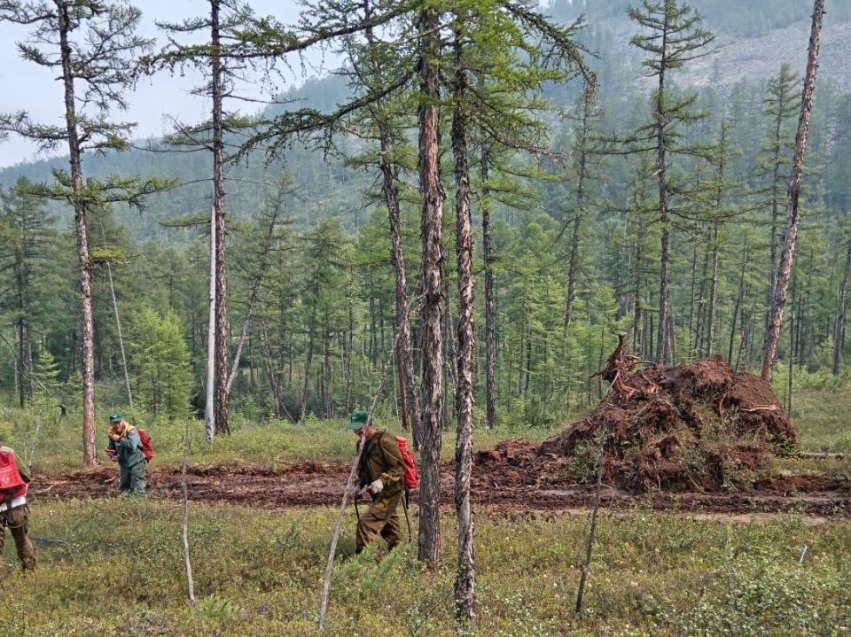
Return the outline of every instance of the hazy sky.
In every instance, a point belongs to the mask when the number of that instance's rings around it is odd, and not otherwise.
[[[32,63],[20,60],[14,43],[27,40],[28,30],[22,27],[0,22],[0,112],[28,111],[35,122],[56,124],[62,121],[63,114],[61,82],[55,81],[51,72]],[[169,116],[188,122],[197,122],[210,116],[208,100],[190,95],[189,91],[198,79],[189,77],[170,77],[166,72],[140,82],[136,91],[127,95],[130,105],[128,112],[113,114],[113,120],[138,122],[134,138],[144,138],[162,135],[170,130]],[[162,42],[163,37],[154,24],[154,20],[175,22],[185,18],[204,14],[210,9],[206,0],[136,0],[132,2],[143,11],[139,33],[146,37],[155,37]],[[36,153],[36,147],[30,142],[11,134],[6,141],[0,142],[0,167],[45,157]],[[296,0],[249,0],[257,14],[274,16],[285,24],[296,21],[298,11]],[[259,85],[242,89],[243,93],[255,97],[267,97]],[[252,113],[263,106],[247,104],[245,110]],[[296,78],[288,77],[291,83]]]

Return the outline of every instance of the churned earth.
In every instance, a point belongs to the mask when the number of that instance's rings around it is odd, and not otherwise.
[[[619,511],[642,507],[688,514],[730,517],[786,513],[822,518],[851,518],[851,487],[847,479],[796,475],[775,469],[775,458],[796,455],[797,435],[769,385],[754,375],[734,372],[720,357],[701,359],[685,365],[646,365],[627,352],[624,335],[599,375],[611,384],[611,391],[590,414],[539,445],[515,438],[474,454],[471,490],[473,503],[519,514],[587,510],[599,499],[603,509]],[[259,466],[195,466],[186,468],[187,498],[194,502],[225,503],[271,509],[340,505],[352,466],[340,463],[304,462],[273,469]],[[33,500],[117,497],[117,468],[103,467],[60,474],[41,475],[30,491]],[[148,475],[150,497],[169,500],[183,499],[182,471],[150,465]],[[441,503],[451,507],[454,500],[454,467],[451,461],[441,465]],[[417,492],[411,496],[416,510]]]
[[[634,493],[611,485],[602,485],[600,495],[602,508],[618,511],[641,507],[692,514],[757,515],[782,512],[825,518],[851,518],[851,493],[845,485],[822,479],[773,478],[746,492],[725,493],[663,492]],[[189,501],[199,503],[222,503],[271,509],[319,506],[339,506],[350,469],[347,465],[310,462],[274,470],[258,467],[195,467],[187,470],[186,480]],[[537,446],[519,441],[510,441],[499,446],[505,462],[475,466],[472,484],[473,503],[515,512],[554,512],[590,509],[595,503],[596,486],[558,478],[551,474],[541,481],[542,465]],[[40,478],[31,491],[33,503],[56,499],[117,497],[117,472],[112,466]],[[178,500],[182,498],[182,477],[180,471],[149,470],[149,496],[156,499]],[[449,507],[453,501],[454,471],[448,463],[441,474],[441,502]],[[412,502],[416,508],[417,496],[414,492]]]

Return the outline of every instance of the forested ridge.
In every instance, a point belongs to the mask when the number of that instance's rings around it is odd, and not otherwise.
[[[488,210],[495,325],[495,421],[556,422],[598,399],[602,388],[591,377],[623,331],[637,355],[652,361],[663,334],[662,361],[671,363],[720,354],[737,370],[759,371],[784,232],[786,190],[792,163],[811,4],[808,0],[748,2],[693,1],[706,29],[716,36],[704,55],[670,70],[671,117],[677,121],[667,167],[670,211],[661,217],[655,207],[657,172],[647,146],[655,99],[645,63],[653,55],[629,43],[643,29],[626,14],[628,2],[554,2],[549,13],[562,22],[586,16],[576,37],[598,82],[589,94],[580,78],[545,85],[552,109],[537,115],[549,130],[546,153],[503,148],[499,174],[483,179],[482,139],[470,140],[474,308],[477,324],[474,373],[477,423],[484,421],[486,360],[482,211]],[[395,341],[396,292],[386,203],[369,138],[338,133],[329,148],[320,133],[295,140],[274,159],[259,149],[226,166],[229,349],[233,356],[246,329],[230,401],[237,418],[340,418],[356,407],[366,407]],[[91,247],[95,369],[101,405],[125,404],[124,358],[139,411],[157,419],[202,412],[207,348],[212,157],[209,153],[178,152],[158,139],[124,152],[85,156],[86,175],[101,180],[112,174],[177,178],[177,186],[145,198],[143,211],[117,204],[91,207],[86,221]],[[779,388],[794,373],[820,383],[843,383],[847,375],[846,299],[851,269],[851,184],[851,82],[843,64],[851,6],[828,4],[819,79],[804,171],[801,224],[775,378]],[[75,242],[70,209],[27,194],[27,183],[50,180],[52,168],[68,165],[66,157],[2,170],[3,204],[0,226],[0,309],[7,364],[0,369],[0,387],[22,405],[49,396],[74,406],[80,366]],[[396,170],[416,369],[421,369],[421,237],[413,113],[405,119]],[[448,115],[441,123],[442,180],[448,197],[444,219],[443,337],[446,397],[459,381],[454,367],[458,313],[453,170],[456,164]],[[264,114],[271,117],[296,104],[328,112],[357,92],[350,73],[307,81]],[[804,33],[799,39],[783,36],[771,63],[747,63],[783,29]],[[392,367],[381,408],[400,410],[399,371]],[[660,326],[660,263],[668,264],[669,294]],[[249,133],[229,134],[225,144],[233,151]],[[447,423],[453,400],[443,401]]]

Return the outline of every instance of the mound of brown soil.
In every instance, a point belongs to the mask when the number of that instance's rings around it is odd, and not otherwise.
[[[790,451],[797,443],[797,435],[768,384],[752,374],[736,373],[718,356],[679,366],[657,365],[632,373],[639,359],[626,355],[623,341],[599,374],[612,384],[612,390],[596,409],[583,420],[568,427],[563,433],[542,443],[533,454],[517,443],[478,454],[477,463],[501,462],[520,475],[537,461],[538,472],[536,480],[594,482],[601,458],[603,465],[602,479],[606,484],[632,490],[715,491],[750,488],[762,477],[761,473],[773,456]]]

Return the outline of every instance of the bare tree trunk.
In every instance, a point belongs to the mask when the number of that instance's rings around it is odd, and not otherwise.
[[[187,473],[188,455],[190,447],[189,430],[189,421],[187,419],[183,439],[183,450],[181,476],[182,504],[183,517],[182,515],[181,534],[182,545],[184,560],[184,565],[187,581],[187,592],[190,604],[193,608],[197,604],[194,592],[194,583],[188,537],[189,508],[188,503]]]
[[[57,4],[64,91],[66,128],[68,137],[73,197],[74,219],[78,255],[81,304],[80,354],[81,358],[83,426],[82,430],[83,462],[85,466],[98,465],[96,438],[94,393],[94,337],[91,270],[86,222],[86,206],[83,196],[83,181],[80,144],[78,135],[75,91],[71,57],[71,48],[68,37],[72,28],[68,5],[64,2]]]
[[[633,350],[638,351],[644,357],[646,339],[643,339],[641,301],[641,273],[642,241],[641,239],[643,232],[642,224],[639,224],[639,231],[637,235],[635,258],[635,266],[632,268],[634,305],[632,346]]]
[[[745,276],[748,262],[749,251],[745,239],[745,244],[743,248],[743,252],[742,265],[740,275],[739,288],[733,312],[731,326],[728,354],[728,363],[733,364],[733,353],[736,328],[737,315],[742,312],[742,320],[744,323],[744,310],[743,306],[744,300]],[[737,370],[737,366],[733,367]]]
[[[456,360],[454,333],[456,333],[451,302],[452,298],[450,280],[444,269],[442,273],[442,280],[444,288],[445,309],[443,313],[445,320],[445,328],[442,339],[445,348],[444,357],[446,364],[444,368],[444,380],[443,384],[444,390],[443,415],[442,422],[444,428],[448,427],[452,402],[452,398],[458,385],[455,367],[452,362]]]
[[[602,481],[604,466],[604,454],[606,437],[608,433],[607,423],[604,423],[604,427],[601,427],[601,436],[597,470],[597,477],[595,489],[595,496],[594,505],[592,512],[589,532],[586,544],[586,555],[582,565],[575,609],[576,614],[581,614],[583,609],[584,597],[585,589],[593,555],[593,548],[595,543],[598,515],[601,501]]]
[[[211,61],[212,85],[213,169],[216,236],[216,319],[215,348],[216,369],[215,390],[215,425],[217,433],[229,435],[228,354],[226,255],[225,245],[226,241],[225,194],[224,181],[223,102],[224,91],[221,59],[218,52],[220,44],[219,19],[220,0],[211,0],[211,38],[212,50]]]
[[[345,348],[346,390],[346,413],[352,412],[352,402],[353,380],[354,373],[353,366],[353,335],[354,331],[353,300],[351,290],[348,305],[348,327],[346,335],[344,337]],[[352,283],[350,290],[353,286],[354,275],[350,270],[350,276]]]
[[[470,184],[467,157],[467,125],[464,104],[469,88],[460,36],[457,32],[454,45],[456,66],[453,83],[453,114],[451,132],[455,164],[456,206],[456,248],[458,287],[457,363],[456,388],[457,435],[455,453],[455,504],[458,521],[458,554],[457,571],[454,593],[456,617],[469,621],[476,617],[475,600],[475,574],[474,539],[470,486],[472,467],[474,327],[472,256],[473,246]]]
[[[793,384],[793,380],[795,340],[796,315],[794,304],[794,292],[793,294],[792,310],[790,313],[790,338],[789,342],[790,350],[788,365],[788,374],[787,393],[786,410],[787,416],[791,417],[793,401],[792,392]]]
[[[216,315],[215,311],[216,303],[216,253],[215,249],[216,243],[216,222],[215,205],[211,203],[210,240],[210,270],[209,293],[208,329],[206,379],[205,424],[205,437],[208,442],[213,440],[216,432],[215,403],[215,349]]]
[[[709,302],[707,310],[706,329],[706,356],[709,357],[713,355],[713,346],[715,326],[715,318],[717,299],[718,266],[719,262],[719,231],[716,223],[713,228],[712,259]]]
[[[851,241],[849,241],[846,257],[845,271],[842,283],[839,291],[836,316],[834,330],[834,341],[833,362],[832,371],[833,375],[838,375],[840,371],[841,356],[845,338],[846,319],[848,288],[851,281]]]
[[[770,326],[767,336],[760,378],[770,383],[778,344],[794,257],[799,221],[799,197],[808,132],[809,121],[813,106],[822,20],[824,12],[824,0],[814,0],[814,7],[806,73],[804,84],[801,110],[796,138],[796,145],[792,173],[790,177],[786,203],[787,219],[785,233],[785,244],[782,253],[776,286],[773,292]]]
[[[486,355],[486,419],[487,427],[491,429],[497,425],[496,406],[496,390],[495,369],[496,347],[496,327],[492,246],[490,212],[489,187],[488,183],[489,175],[490,153],[489,147],[485,145],[482,150],[481,167],[483,202],[481,207],[483,244],[485,309]]]
[[[314,327],[316,319],[316,308],[314,307],[311,314],[310,324],[308,327],[308,340],[305,364],[304,369],[304,379],[302,399],[300,414],[298,422],[303,424],[305,420],[307,408],[307,403],[309,391],[310,372],[314,345]]]
[[[422,282],[423,286],[422,327],[423,370],[422,383],[422,425],[423,441],[421,454],[420,519],[418,538],[418,559],[436,567],[440,557],[440,519],[439,515],[442,399],[443,352],[442,347],[442,297],[441,264],[443,259],[442,221],[445,196],[440,181],[439,148],[439,102],[440,15],[436,9],[427,6],[420,13],[418,23],[420,54],[420,88],[422,101],[419,111],[419,175],[422,198]]]
[[[27,393],[26,388],[27,384],[25,381],[26,376],[25,355],[25,351],[26,333],[24,317],[20,316],[17,320],[17,337],[18,341],[17,346],[17,354],[15,364],[15,384],[18,391],[19,401],[19,408],[24,409],[26,405],[26,397]]]
[[[564,327],[564,335],[567,340],[573,319],[576,296],[576,290],[580,240],[587,198],[586,185],[588,178],[588,152],[587,143],[590,133],[590,121],[594,104],[596,100],[596,84],[592,83],[585,89],[583,104],[581,132],[581,138],[578,143],[580,153],[577,180],[576,207],[575,212],[569,259],[567,294]]]
[[[106,262],[113,309],[115,315],[117,331],[119,340],[120,351],[122,362],[122,366],[129,406],[131,414],[134,414],[134,409],[133,400],[125,351],[123,335],[118,308],[110,262]]]
[[[273,396],[275,419],[282,419],[284,415],[293,420],[284,408],[281,390],[281,382],[271,349],[271,345],[266,320],[261,320],[261,334],[264,357],[264,366]]]
[[[330,421],[333,416],[333,409],[331,397],[332,375],[330,333],[330,328],[328,324],[328,317],[326,311],[325,324],[323,331],[323,389],[325,408],[325,418]]]
[[[689,333],[692,339],[692,346],[691,350],[693,355],[699,351],[699,336],[695,325],[696,317],[699,326],[699,314],[696,310],[697,296],[697,270],[698,248],[699,242],[694,243],[691,262],[691,271],[690,294],[688,327]]]

